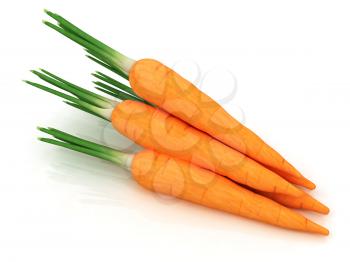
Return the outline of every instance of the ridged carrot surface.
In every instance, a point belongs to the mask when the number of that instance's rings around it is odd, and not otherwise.
[[[212,138],[208,135],[192,127],[179,119],[174,117],[163,111],[147,105],[141,102],[126,100],[115,107],[112,114],[111,121],[115,129],[138,144],[146,148],[153,149],[159,152],[182,159],[227,177],[235,181],[263,191],[285,194],[287,195],[300,196],[303,192],[273,172],[269,170],[253,160]]]
[[[136,61],[124,55],[80,29],[70,22],[59,15],[46,10],[46,13],[52,18],[57,21],[57,25],[44,21],[46,25],[72,40],[82,46],[88,53],[88,57],[97,63],[129,80],[132,88],[131,92],[174,115],[193,126],[209,134],[220,141],[268,167],[273,169],[290,182],[312,189],[316,186],[304,177],[289,163],[284,158],[250,130],[235,119],[223,109],[220,105],[170,68],[155,60],[151,59],[144,59]]]
[[[329,208],[319,201],[310,195],[306,193],[303,195],[299,197],[294,197],[280,194],[276,194],[267,192],[260,192],[258,193],[273,200],[287,207],[289,207],[299,209],[303,209],[312,211],[324,214],[328,214],[329,212]]]
[[[133,155],[129,154],[76,137],[55,129],[49,128],[39,128],[39,130],[51,135],[57,139],[43,138],[39,140],[110,161],[120,166],[130,170],[134,179],[143,187],[154,192],[161,193],[208,207],[281,227],[289,229],[326,235],[330,234],[327,229],[315,223],[301,215],[269,199],[242,188],[231,181],[208,170],[200,168],[187,162],[148,150],[144,150]]]
[[[269,199],[254,193],[243,188],[223,177],[216,175],[208,170],[203,169],[183,161],[150,151],[146,150],[136,155],[132,163],[132,174],[136,181],[144,187],[150,190],[179,198],[208,207],[228,212],[237,215],[285,228],[328,235],[328,230],[321,226],[307,219],[301,215]],[[211,178],[212,182],[208,182]]]
[[[128,99],[137,99],[129,94],[126,98],[125,93],[120,94],[119,98],[128,100],[121,102],[103,97],[69,82],[45,70],[40,70],[43,72],[35,71],[32,72],[45,81],[76,96],[74,97],[39,84],[28,81],[25,82],[70,101],[69,104],[110,121],[117,131],[126,136],[140,145],[146,148],[153,149],[159,152],[182,159],[227,177],[242,184],[261,191],[271,192],[295,196],[301,196],[303,192],[281,177],[250,158],[214,139],[207,134],[191,126],[179,119],[161,110],[142,102]]]
[[[239,122],[228,113],[216,102],[174,71],[156,60],[148,59],[144,59],[136,61],[129,72],[129,78],[130,84],[136,94],[195,127],[209,134],[220,141],[244,154],[270,168],[272,168],[287,180],[297,184],[311,189],[316,188],[314,184],[305,178],[289,163],[278,153],[264,142],[263,140]]]

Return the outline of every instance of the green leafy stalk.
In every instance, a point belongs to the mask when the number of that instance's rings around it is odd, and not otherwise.
[[[67,104],[71,106],[86,112],[104,119],[110,121],[113,110],[120,103],[118,101],[104,97],[72,83],[44,69],[40,69],[40,71],[32,70],[31,72],[46,82],[56,87],[69,93],[69,94],[64,93],[44,85],[34,82],[26,80],[23,82],[55,95],[64,99]],[[122,101],[125,100],[134,100],[149,104],[149,103],[124,91],[124,90],[117,89],[99,81],[94,83],[98,86],[97,89]],[[102,77],[104,75],[100,73]]]
[[[128,72],[135,61],[129,58],[102,42],[92,36],[59,15],[49,11],[45,10],[46,13],[57,22],[57,25],[47,21],[43,21],[46,25],[63,35],[82,46],[88,54],[87,57],[95,62],[128,80]],[[131,99],[143,102],[151,105],[150,103],[139,97],[136,94],[129,86],[125,85],[114,79],[102,73],[98,72],[94,76],[117,88],[113,89],[113,91],[109,88],[105,88],[100,85],[98,89],[101,91],[110,95],[114,93],[113,97],[123,97],[120,99]],[[119,91],[121,90],[130,95],[125,95]],[[81,97],[82,101],[85,97]]]
[[[133,155],[122,152],[90,141],[86,140],[80,138],[61,131],[53,128],[45,128],[39,127],[38,129],[43,132],[52,136],[57,139],[45,138],[39,138],[41,141],[59,146],[99,158],[113,162],[120,166],[125,168],[129,168],[132,160]]]
[[[127,80],[129,80],[129,76],[125,72],[120,69],[116,67],[111,66],[103,61],[108,61],[111,59],[105,58],[97,53],[92,51],[92,50],[85,49],[87,53],[92,54],[90,55],[86,55],[88,58],[106,68],[117,74]],[[108,62],[111,63],[113,62]]]
[[[99,90],[110,95],[122,100],[132,100],[139,101],[143,102],[143,101],[127,93],[112,87],[102,82],[98,81],[94,81],[93,83],[100,87],[95,87]]]
[[[38,71],[34,70],[30,71],[33,73],[43,80],[51,84],[72,94],[76,96],[82,100],[86,102],[101,108],[109,108],[114,105],[114,101],[110,100],[92,92],[88,90],[84,89],[65,80],[45,70],[41,69],[42,73]]]
[[[109,95],[118,99],[120,99],[120,96],[119,96],[115,93],[109,91],[99,87],[95,87],[96,89],[100,91]],[[122,93],[120,90],[119,93]]]
[[[51,17],[57,21],[61,27],[79,36],[89,42],[95,45],[99,48],[103,50],[105,50],[112,54],[113,53],[117,53],[122,56],[122,54],[120,54],[115,50],[111,48],[102,42],[93,37],[80,29],[70,22],[59,15],[49,11],[50,10],[45,10],[46,13]]]
[[[86,49],[92,56],[96,58],[101,62],[108,65],[110,69],[115,69],[111,71],[121,71],[125,78],[128,74],[129,70],[135,61],[122,54],[114,49],[95,38],[85,32],[67,20],[57,14],[53,13],[49,11],[45,10],[46,13],[58,23],[58,25],[55,25],[47,21],[44,21],[44,25],[45,24],[63,35],[77,43]]]
[[[103,62],[95,57],[90,55],[86,55],[86,57],[98,64],[106,68],[122,77],[127,80],[129,79],[127,74],[126,74],[122,71],[118,69],[114,68]]]
[[[106,120],[110,120],[108,119],[107,119],[101,116],[93,111],[92,111],[89,109],[78,104],[67,101],[63,101],[70,106],[71,106],[75,108],[83,111],[98,117],[103,119]]]
[[[70,39],[83,47],[88,50],[90,50],[93,52],[94,52],[104,59],[108,59],[109,55],[106,51],[98,48],[98,47],[82,38],[81,38],[77,35],[58,26],[52,23],[47,21],[43,21],[44,24],[51,28]]]
[[[150,103],[142,98],[141,98],[128,86],[120,82],[109,76],[98,71],[94,72],[96,73],[92,73],[92,75],[100,80],[101,80],[107,83],[105,83],[98,81],[93,81],[93,83],[99,86],[97,89],[105,93],[123,100],[127,100],[125,99],[139,101],[149,105],[154,106],[154,105]]]
[[[93,92],[90,91],[76,85],[61,78],[54,74],[47,71],[48,70],[40,69],[42,72],[51,77],[61,82],[66,85],[70,86],[73,89],[75,89],[81,92],[96,98],[97,100],[101,100],[108,103],[112,103],[114,102],[110,100]]]
[[[67,101],[69,101],[68,104],[84,111],[100,117],[109,121],[113,110],[118,103],[117,101],[105,98],[90,91],[73,84],[51,73],[46,70],[41,70],[41,72],[33,70],[32,72],[43,80],[61,89],[70,93],[71,95],[58,91],[54,89],[41,84],[30,81],[24,81],[28,84],[50,93],[65,99]]]
[[[102,73],[102,72],[97,71],[91,75],[93,75],[95,77],[112,85],[134,96],[139,98],[137,94],[128,86],[112,78],[107,75]]]

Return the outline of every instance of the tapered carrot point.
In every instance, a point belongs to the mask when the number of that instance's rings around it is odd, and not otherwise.
[[[323,214],[328,214],[329,212],[329,208],[325,205],[310,195],[305,192],[302,196],[298,197],[289,196],[289,195],[278,194],[266,192],[260,192],[256,192],[275,201],[287,207],[299,209],[309,210]]]
[[[327,229],[320,225],[308,219],[302,215],[286,207],[281,206],[277,218],[277,222],[279,226],[295,230],[303,231],[305,232],[326,235],[330,234],[329,233],[328,229]],[[277,205],[278,205],[275,201],[271,201]],[[270,209],[271,213],[272,209]]]
[[[298,175],[291,176],[290,173],[287,173],[284,171],[279,170],[275,168],[271,167],[268,166],[268,168],[275,172],[288,181],[296,185],[298,185],[306,188],[312,190],[316,188],[316,186],[314,183],[303,176],[302,176],[300,172],[296,171],[296,169],[294,169],[294,170],[299,173],[293,173]]]
[[[312,182],[306,178],[301,175],[299,177],[291,176],[289,176],[287,180],[292,183],[296,185],[304,187],[308,189],[312,190],[316,188],[316,185]],[[279,174],[283,177],[284,177],[283,173],[279,172]]]
[[[326,206],[320,202],[318,201],[317,200],[312,208],[312,210],[323,214],[328,214],[330,211],[330,209]]]
[[[302,179],[302,183],[304,187],[310,189],[310,190],[314,190],[316,188],[316,184],[315,184],[311,181],[307,179],[304,177]]]
[[[316,188],[316,185],[312,182],[304,177],[300,176],[302,177],[296,178],[298,177],[289,177],[289,179],[288,180],[293,183],[297,185],[302,186],[308,189],[312,190]]]
[[[307,227],[306,227],[308,232],[319,234],[326,235],[326,236],[329,235],[329,230],[326,228],[311,221],[312,220],[307,220]]]

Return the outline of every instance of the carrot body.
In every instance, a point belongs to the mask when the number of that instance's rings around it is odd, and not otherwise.
[[[273,172],[235,150],[210,137],[210,136],[192,127],[179,119],[174,117],[163,111],[147,105],[141,102],[126,100],[115,107],[112,114],[111,120],[114,127],[121,133],[142,146],[195,164],[201,167],[205,168],[234,180],[240,183],[262,191],[272,192],[296,196],[301,196],[303,192]]]
[[[315,188],[314,184],[305,178],[277,152],[266,144],[263,140],[235,119],[228,113],[216,102],[174,71],[156,60],[148,59],[136,61],[129,72],[129,78],[130,84],[135,92],[141,97],[199,129],[209,134],[220,141],[259,162],[269,168],[273,168],[279,174],[286,179],[292,182],[311,189]]]
[[[87,112],[111,121],[114,127],[120,132],[142,146],[148,148],[177,157],[218,173],[257,190],[296,196],[301,196],[303,192],[273,172],[248,157],[216,140],[199,130],[159,109],[141,102],[130,100],[119,102],[108,99],[93,93],[71,83],[45,70],[40,70],[43,72],[34,71],[32,72],[44,80],[74,95],[74,97],[42,85],[29,81],[25,82],[40,89],[56,95],[70,101],[69,104]],[[81,100],[76,97],[82,98]]]
[[[298,197],[293,197],[285,195],[266,192],[258,192],[258,193],[275,201],[287,207],[299,209],[303,209],[313,211],[324,214],[328,214],[329,212],[329,208],[314,198],[310,195],[306,193],[302,196]]]
[[[131,165],[131,171],[135,180],[143,187],[152,191],[172,196],[198,204],[263,222],[289,229],[329,235],[327,229],[307,219],[301,215],[269,199],[254,193],[239,186],[233,182],[208,170],[200,168],[187,162],[148,150],[145,150],[135,155]]]
[[[196,166],[184,161],[161,154],[151,150],[143,150],[135,154],[130,154],[77,137],[53,128],[45,128],[39,127],[38,129],[43,132],[52,136],[52,138],[39,137],[40,142],[41,141],[112,162],[119,166],[130,170],[134,178],[141,186],[152,191],[172,196],[205,206],[239,215],[249,218],[286,228],[327,235],[328,230],[317,224],[269,199],[245,189],[237,185],[232,181],[205,169]]]

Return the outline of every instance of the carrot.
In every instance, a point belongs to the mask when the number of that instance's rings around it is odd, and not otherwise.
[[[329,231],[325,228],[317,224],[297,213],[269,199],[244,189],[233,182],[208,170],[198,167],[187,162],[158,153],[151,150],[144,150],[139,152],[134,155],[121,152],[108,147],[87,141],[52,128],[47,129],[43,128],[38,129],[50,135],[57,139],[43,138],[39,138],[41,141],[70,149],[110,161],[131,171],[133,177],[139,185],[149,190],[188,201],[208,207],[281,227],[283,228],[320,234],[328,235]]]
[[[299,209],[303,209],[313,211],[324,214],[328,214],[329,212],[329,208],[314,198],[310,195],[306,193],[303,195],[299,197],[293,197],[285,195],[266,192],[258,192],[258,193],[279,203],[287,207]]]
[[[216,102],[170,68],[155,60],[151,59],[144,59],[135,61],[120,53],[80,29],[60,16],[46,10],[47,14],[58,22],[58,26],[46,21],[43,22],[50,27],[74,41],[85,48],[89,54],[88,57],[103,66],[129,80],[133,91],[136,95],[159,107],[195,127],[207,133],[223,143],[259,162],[267,167],[272,169],[287,180],[310,189],[314,189],[316,185],[304,177],[288,162],[276,151],[268,145],[258,136],[234,118],[227,112]]]
[[[216,102],[174,71],[157,61],[148,59],[144,59],[134,63],[129,73],[129,78],[130,84],[135,92],[140,96],[155,104],[166,111],[178,117],[184,121],[209,134],[218,140],[270,168],[271,168],[287,180],[309,188],[315,188],[314,184],[305,178],[290,164],[279,154],[254,133],[236,120],[228,113]]]
[[[120,102],[105,98],[92,92],[77,86],[43,69],[42,72],[32,71],[43,80],[71,93],[77,97],[73,97],[39,84],[28,81],[26,82],[41,89],[62,97],[71,102],[70,104],[83,110],[103,118],[112,122],[113,127],[122,134],[144,147],[187,161],[227,177],[239,183],[243,184],[261,191],[271,192],[295,196],[301,196],[303,192],[273,172],[248,157],[212,138],[208,135],[192,127],[179,119],[174,117],[163,111],[138,101],[130,95],[126,98],[124,92],[120,98],[126,101]]]

